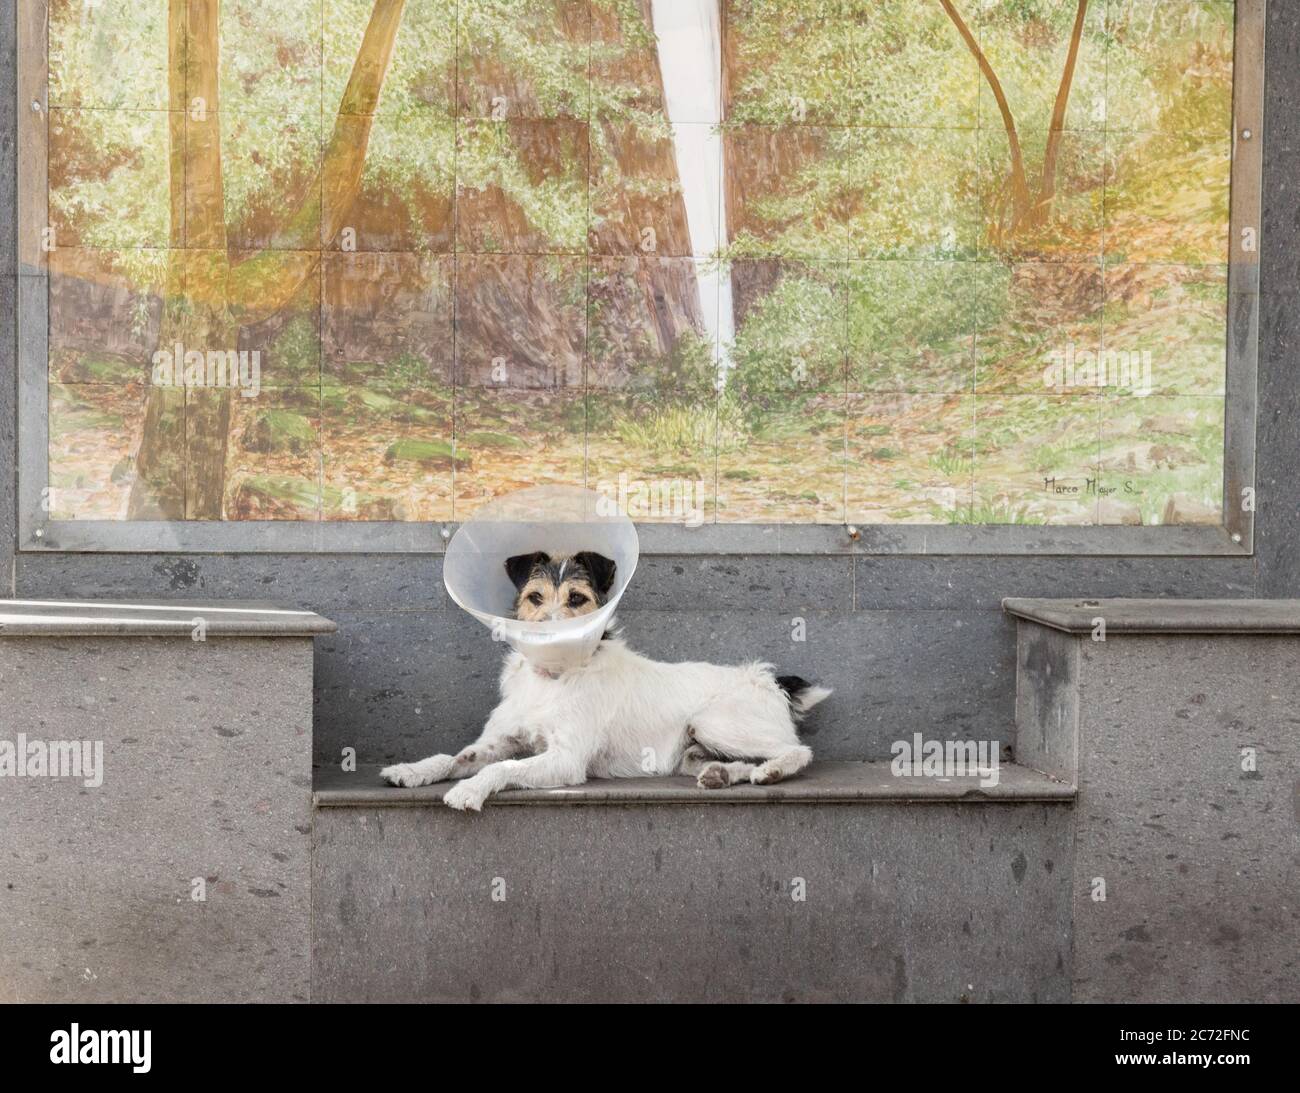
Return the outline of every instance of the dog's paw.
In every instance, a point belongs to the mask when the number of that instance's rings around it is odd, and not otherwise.
[[[776,783],[783,779],[784,773],[780,765],[772,761],[768,761],[754,768],[750,775],[750,781],[757,785],[768,785]]]
[[[380,773],[382,778],[391,785],[401,787],[416,787],[429,784],[433,781],[421,768],[419,764],[400,763],[383,768]]]
[[[697,778],[697,785],[704,789],[715,789],[727,787],[730,783],[728,771],[722,763],[714,762],[705,766],[700,772]]]
[[[443,800],[446,805],[454,809],[462,811],[466,810],[481,811],[482,807],[487,795],[472,785],[472,780],[457,784],[445,794]]]
[[[452,773],[455,763],[455,757],[447,755],[436,755],[411,763],[402,763],[389,766],[381,770],[381,776],[392,785],[404,787],[415,787],[433,784],[447,779]]]

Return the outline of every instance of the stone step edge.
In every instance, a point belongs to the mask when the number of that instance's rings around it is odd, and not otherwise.
[[[1007,597],[1002,602],[1003,611],[1017,618],[1069,633],[1086,634],[1095,630],[1099,620],[1104,620],[1106,633],[1163,634],[1287,635],[1300,633],[1300,599],[1264,599],[1086,598],[1080,599]]]
[[[1077,787],[1021,765],[1003,762],[997,770],[997,784],[987,786],[978,774],[947,778],[894,775],[890,761],[819,761],[788,781],[770,786],[745,784],[712,790],[700,789],[690,777],[670,776],[592,780],[581,786],[548,789],[506,790],[490,799],[485,808],[504,805],[747,804],[994,803],[1073,802]],[[455,783],[445,782],[418,788],[391,787],[381,781],[377,764],[359,766],[356,772],[319,768],[314,772],[313,805],[317,808],[356,807],[443,807],[442,796]]]
[[[273,602],[199,599],[134,601],[115,599],[92,600],[0,599],[0,638],[48,637],[52,638],[163,637],[191,637],[199,631],[206,637],[309,637],[335,632],[337,624],[313,612]]]

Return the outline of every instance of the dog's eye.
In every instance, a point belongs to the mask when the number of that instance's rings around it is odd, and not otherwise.
[[[572,592],[568,599],[568,606],[572,608],[577,608],[588,602],[588,598],[580,592]]]
[[[540,606],[543,601],[542,595],[538,592],[532,592],[527,598],[529,603],[533,604],[535,606]]]

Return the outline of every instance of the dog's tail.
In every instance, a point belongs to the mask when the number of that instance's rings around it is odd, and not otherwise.
[[[813,684],[799,676],[777,676],[775,682],[785,693],[793,713],[797,716],[801,716],[832,694],[832,689]]]

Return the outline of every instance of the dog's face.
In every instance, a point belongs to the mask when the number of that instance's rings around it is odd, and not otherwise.
[[[508,558],[504,567],[516,588],[515,617],[521,621],[542,622],[573,618],[593,612],[605,603],[615,577],[616,566],[613,561],[593,552],[580,552],[570,557],[554,558],[542,551]]]

